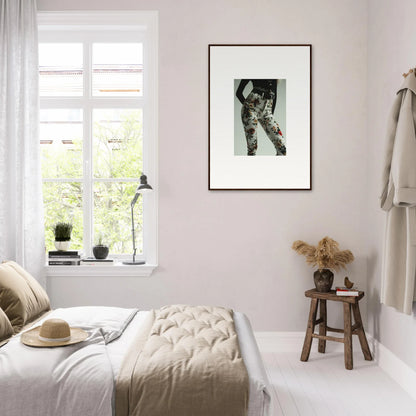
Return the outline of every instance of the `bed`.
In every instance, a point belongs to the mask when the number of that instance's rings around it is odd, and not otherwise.
[[[32,323],[20,322],[21,328],[0,349],[0,400],[3,413],[9,416],[36,415],[53,415],[118,416],[122,412],[116,412],[118,397],[117,388],[126,358],[136,343],[152,312],[133,309],[106,307],[77,307],[43,311]],[[240,352],[248,377],[248,401],[245,412],[241,413],[250,416],[271,416],[271,397],[266,374],[250,324],[246,316],[238,312],[232,312]],[[20,342],[21,333],[33,327],[39,326],[45,319],[60,318],[66,320],[71,326],[83,328],[90,334],[87,340],[79,344],[55,348],[35,348],[24,345]],[[157,414],[175,415],[180,413],[166,412],[159,413],[147,412],[146,416]],[[217,409],[214,414],[233,414],[227,410],[221,411]],[[2,285],[0,266],[0,306],[2,307],[1,285]],[[190,400],[199,401],[198,395],[194,395]],[[182,416],[191,416],[188,412]]]

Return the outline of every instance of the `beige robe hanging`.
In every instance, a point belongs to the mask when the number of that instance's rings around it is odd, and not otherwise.
[[[381,208],[387,212],[382,272],[381,302],[407,314],[412,314],[412,304],[415,298],[416,252],[416,135],[415,131],[416,113],[416,80],[415,73],[410,73],[405,79],[397,94],[388,123],[387,138],[387,146],[383,174],[383,191],[381,197]]]

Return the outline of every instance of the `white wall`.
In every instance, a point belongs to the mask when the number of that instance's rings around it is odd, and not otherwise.
[[[339,241],[342,248],[350,248],[356,256],[356,260],[348,270],[348,275],[362,287],[366,285],[366,200],[366,123],[367,3],[354,0],[256,0],[216,0],[206,1],[184,0],[37,0],[40,11],[96,9],[147,9],[160,11],[159,142],[159,233],[159,269],[149,278],[57,278],[49,285],[54,306],[86,304],[109,304],[147,308],[169,303],[216,304],[228,305],[248,314],[256,330],[280,331],[305,329],[309,305],[302,292],[313,286],[312,277],[313,270],[290,248],[293,240],[302,239],[312,243],[327,235]],[[208,47],[209,43],[311,43],[313,47],[313,192],[208,191],[208,144]],[[332,324],[339,324],[341,314],[337,307],[331,307],[334,318]],[[345,276],[344,271],[336,276],[336,284],[340,284]]]
[[[382,249],[385,216],[384,212],[380,210],[378,198],[381,190],[381,174],[385,139],[386,121],[395,95],[403,80],[402,74],[416,65],[416,27],[415,23],[416,7],[414,0],[402,0],[398,3],[392,0],[369,0],[368,48],[368,149],[368,207],[369,211],[368,220],[368,278],[369,310],[368,329],[383,344],[410,366],[416,370],[416,306],[412,315],[408,316],[397,312],[392,308],[379,304]]]

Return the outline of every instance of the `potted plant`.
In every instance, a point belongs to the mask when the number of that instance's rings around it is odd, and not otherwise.
[[[107,245],[103,244],[103,239],[102,235],[100,235],[98,240],[98,244],[96,244],[93,248],[93,253],[95,258],[98,259],[106,259],[109,253],[109,248]]]
[[[314,280],[316,288],[319,292],[330,292],[333,282],[334,274],[330,269],[337,271],[341,268],[345,268],[346,265],[354,260],[354,256],[350,250],[340,250],[338,242],[328,237],[325,237],[319,241],[316,247],[308,244],[306,242],[298,240],[293,243],[292,247],[297,253],[305,256],[307,264],[314,266],[318,266],[318,270],[314,271]]]
[[[69,249],[70,244],[71,234],[73,227],[71,223],[68,223],[60,222],[54,225],[53,231],[55,236],[55,246],[58,251],[65,251]]]

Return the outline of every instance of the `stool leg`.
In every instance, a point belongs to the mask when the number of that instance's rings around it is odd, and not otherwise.
[[[343,302],[344,316],[344,356],[345,368],[349,370],[353,369],[352,343],[351,318],[351,304],[347,302]]]
[[[312,335],[314,330],[318,303],[317,304],[318,299],[312,297],[311,301],[310,310],[307,328],[303,347],[301,357],[301,361],[307,361],[309,357],[312,341]]]
[[[372,357],[366,337],[362,321],[360,312],[359,305],[358,303],[352,305],[353,314],[354,314],[355,323],[358,324],[357,332],[361,347],[365,360],[371,361]]]
[[[326,300],[324,299],[320,299],[319,303],[320,317],[322,321],[319,325],[319,335],[321,335],[326,336],[327,332],[326,330],[327,324],[327,315]],[[325,353],[326,345],[326,340],[320,339],[319,338],[318,347],[318,352],[323,353]]]

